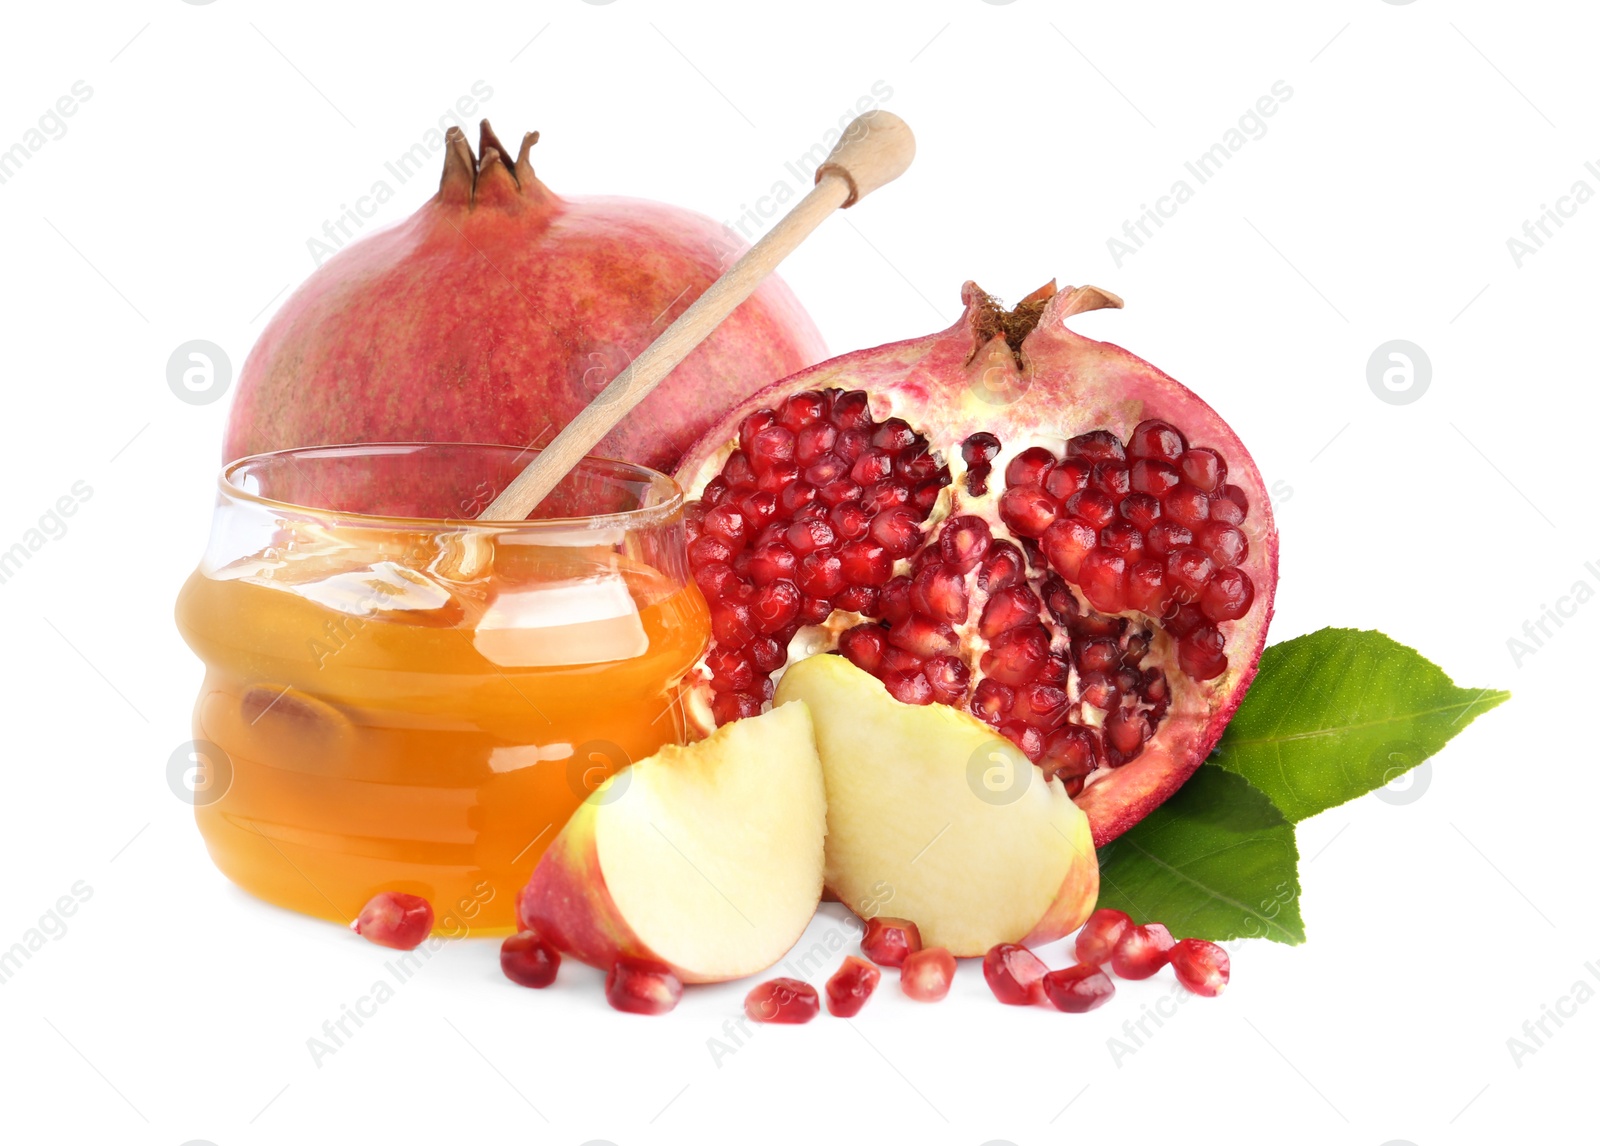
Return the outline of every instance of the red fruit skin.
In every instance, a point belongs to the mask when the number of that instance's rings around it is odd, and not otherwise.
[[[289,446],[377,441],[545,442],[707,288],[743,249],[725,228],[697,213],[659,203],[611,196],[563,198],[552,193],[525,164],[514,174],[509,157],[482,164],[474,180],[463,163],[409,219],[350,244],[319,266],[270,320],[242,368],[225,438],[224,460]],[[680,455],[730,404],[826,355],[825,344],[789,288],[773,275],[592,451],[670,471]],[[487,129],[479,147],[505,152]],[[452,144],[470,158],[467,142],[452,128]]]
[[[860,946],[867,958],[881,966],[896,968],[902,967],[909,956],[923,948],[918,926],[909,920],[880,916],[867,921]]]
[[[998,944],[985,955],[983,962],[984,977],[996,999],[1007,1005],[1034,1005],[1045,1001],[1041,982],[1049,968],[1028,948],[1014,944]]]
[[[1076,313],[1122,303],[1095,287],[1040,290],[1033,297],[1049,299],[1015,355],[992,323],[992,300],[971,281],[963,286],[964,315],[946,331],[842,355],[778,381],[733,407],[684,455],[675,477],[693,497],[720,471],[743,419],[758,410],[777,407],[789,394],[832,387],[868,392],[874,418],[902,417],[949,458],[974,431],[1055,439],[1103,429],[1125,439],[1143,420],[1160,419],[1181,427],[1191,440],[1227,458],[1228,480],[1247,497],[1249,555],[1240,566],[1257,589],[1250,613],[1228,625],[1226,672],[1202,685],[1172,680],[1173,702],[1157,735],[1138,757],[1091,782],[1075,800],[1088,816],[1097,848],[1117,838],[1170,796],[1200,766],[1218,740],[1253,679],[1273,612],[1278,563],[1278,539],[1266,486],[1238,434],[1188,388],[1125,349],[1076,334],[1065,323]],[[960,499],[957,512],[976,512],[970,501]],[[1004,402],[992,401],[994,395],[1015,395]]]
[[[1058,1010],[1069,1013],[1084,1013],[1102,1005],[1110,999],[1115,992],[1115,987],[1110,978],[1095,964],[1078,964],[1073,966],[1047,973],[1041,981],[1041,989],[1047,1000]]]
[[[607,1000],[614,1009],[627,1013],[654,1015],[665,1014],[675,1008],[683,993],[683,984],[665,965],[643,960],[623,958],[616,961],[607,974],[605,989]]]
[[[818,992],[806,982],[793,978],[781,977],[759,984],[747,994],[744,1005],[746,1014],[752,1021],[785,1025],[796,1025],[805,1023],[816,1017],[820,1009]]]
[[[428,900],[420,896],[396,892],[382,892],[372,897],[351,925],[352,930],[374,944],[399,950],[413,950],[431,933],[434,919],[433,910]]]
[[[500,953],[501,968],[507,978],[524,987],[543,988],[553,983],[557,975],[561,959],[559,952],[535,932],[525,931],[508,937],[503,942]]]
[[[1113,949],[1110,961],[1112,969],[1119,977],[1132,980],[1142,980],[1152,976],[1168,963],[1174,941],[1167,928],[1159,923],[1130,926],[1125,930]]]
[[[1081,964],[1101,965],[1108,961],[1118,941],[1132,922],[1128,915],[1114,909],[1099,909],[1092,914],[1082,928],[1075,942],[1075,955]]]
[[[834,1017],[849,1018],[859,1013],[878,986],[882,975],[877,966],[855,956],[846,956],[840,967],[828,981],[825,989],[827,1009]]]
[[[956,969],[955,958],[943,946],[919,950],[909,954],[901,968],[901,982],[903,993],[920,1002],[941,1001],[949,992]]]
[[[1179,982],[1192,993],[1208,997],[1220,995],[1229,983],[1231,971],[1229,956],[1223,948],[1212,942],[1194,938],[1185,938],[1177,943],[1170,952],[1169,961]]]

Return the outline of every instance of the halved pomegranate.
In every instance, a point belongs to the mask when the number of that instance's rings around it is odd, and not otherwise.
[[[1245,447],[1211,407],[1177,382],[1124,350],[1070,332],[1064,320],[1082,311],[1122,305],[1097,287],[1039,289],[1010,311],[969,282],[962,319],[942,333],[841,356],[781,380],[733,409],[686,455],[677,477],[696,500],[688,511],[691,567],[712,609],[714,641],[691,702],[703,724],[720,723],[758,712],[772,697],[775,676],[791,658],[834,649],[877,678],[901,702],[963,707],[1010,738],[1050,777],[1059,777],[1089,816],[1097,846],[1117,837],[1170,795],[1203,762],[1254,675],[1272,611],[1278,542],[1265,487]]]

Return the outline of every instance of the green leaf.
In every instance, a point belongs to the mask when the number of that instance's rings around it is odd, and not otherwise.
[[[1379,632],[1329,628],[1268,647],[1261,660],[1258,676],[1220,741],[1212,762],[1259,788],[1292,821],[1296,822],[1381,787],[1435,754],[1478,715],[1502,703],[1510,694],[1500,690],[1458,688],[1438,666]]]
[[[1101,886],[1098,906],[1121,909],[1137,921],[1160,920],[1177,936],[1220,940],[1261,937],[1292,944],[1304,943],[1294,828],[1263,794],[1240,777],[1208,764],[1200,768],[1181,789],[1130,831],[1100,850]]]

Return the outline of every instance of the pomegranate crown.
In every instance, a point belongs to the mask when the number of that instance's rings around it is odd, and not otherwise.
[[[532,147],[540,140],[538,131],[526,133],[514,162],[487,120],[480,121],[480,141],[476,158],[463,131],[454,125],[447,130],[445,156],[438,197],[443,202],[470,206],[476,203],[517,197],[542,199],[550,194],[535,176],[529,157]]]

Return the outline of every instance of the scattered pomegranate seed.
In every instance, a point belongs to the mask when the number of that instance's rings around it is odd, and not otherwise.
[[[674,1009],[683,994],[683,985],[669,969],[658,963],[624,956],[615,962],[608,973],[605,984],[606,998],[613,1008],[628,1013],[656,1015],[664,1014]]]
[[[1197,938],[1186,938],[1178,942],[1170,951],[1169,960],[1180,983],[1193,993],[1209,997],[1220,995],[1228,984],[1230,977],[1230,961],[1227,952],[1217,944]]]
[[[1110,959],[1112,969],[1121,979],[1142,980],[1152,976],[1168,963],[1174,940],[1165,926],[1159,923],[1149,923],[1142,925],[1130,925],[1123,932],[1113,948]]]
[[[780,977],[759,984],[746,995],[744,1006],[746,1015],[754,1021],[778,1024],[800,1024],[808,1022],[819,1013],[819,996],[815,989],[804,981],[787,977]]]
[[[1096,964],[1079,964],[1049,972],[1043,976],[1040,986],[1045,998],[1060,1011],[1071,1013],[1083,1013],[1097,1008],[1110,999],[1115,992],[1115,986],[1109,977]]]
[[[825,988],[829,1013],[837,1017],[851,1018],[860,1011],[877,987],[882,974],[876,966],[856,956],[846,956],[840,967],[828,981]]]
[[[1011,1005],[1030,1005],[1045,1001],[1040,983],[1049,968],[1028,948],[1014,944],[998,944],[988,951],[983,960],[983,974],[992,992],[1000,1002]]]
[[[955,959],[945,947],[935,947],[915,951],[907,956],[901,968],[901,984],[904,994],[918,1001],[929,1002],[942,1000],[949,992],[956,969]]]
[[[534,931],[524,931],[505,938],[500,951],[500,962],[503,973],[514,982],[525,987],[536,988],[547,987],[555,980],[561,959],[559,952]]]
[[[1096,910],[1082,927],[1075,942],[1075,953],[1080,963],[1098,965],[1109,961],[1113,950],[1132,921],[1128,915],[1118,910],[1106,908]]]
[[[922,949],[921,936],[916,924],[901,918],[878,916],[868,921],[860,944],[864,955],[873,962],[881,966],[897,968],[902,967],[908,956]]]
[[[434,919],[433,910],[428,900],[420,896],[396,892],[381,892],[371,898],[351,925],[352,930],[372,943],[389,948],[408,951],[417,947],[431,932]]]

